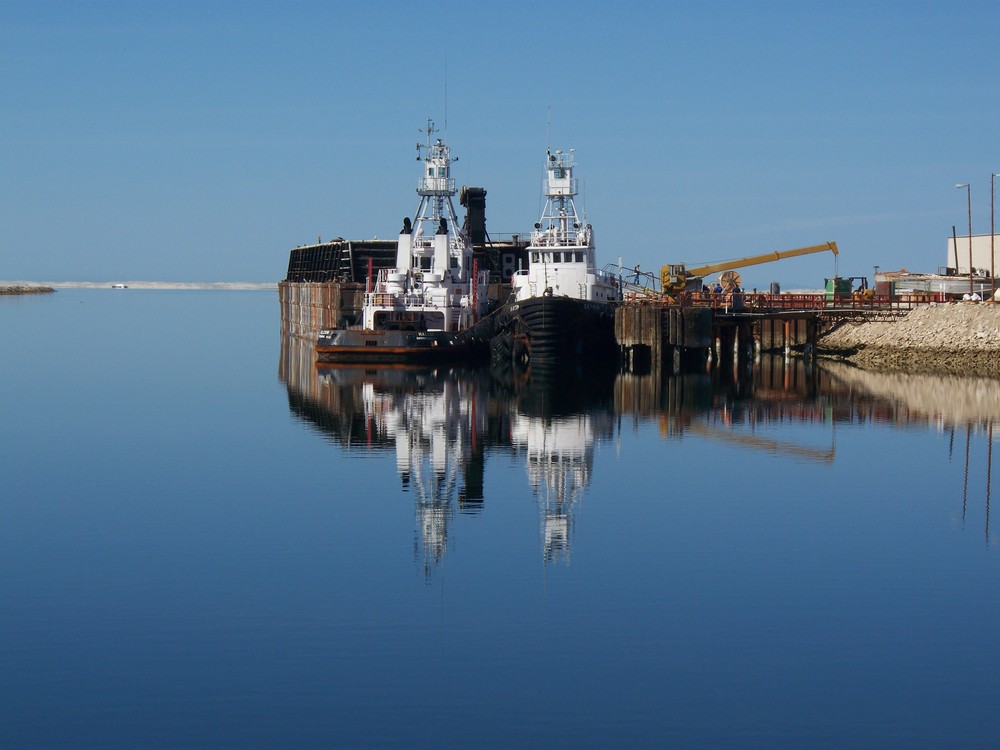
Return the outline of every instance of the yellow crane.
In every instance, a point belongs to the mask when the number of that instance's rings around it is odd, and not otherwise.
[[[662,294],[676,296],[692,285],[700,285],[703,276],[719,271],[725,271],[779,260],[787,258],[830,250],[835,255],[840,254],[835,241],[827,243],[784,251],[775,251],[758,255],[690,268],[686,268],[685,264],[670,264],[661,267],[660,278]]]

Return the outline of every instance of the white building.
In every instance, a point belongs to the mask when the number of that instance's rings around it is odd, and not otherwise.
[[[994,235],[984,234],[971,236],[971,265],[970,261],[970,240],[968,235],[957,235],[957,256],[956,252],[956,237],[948,237],[947,257],[945,267],[956,270],[948,275],[969,275],[970,264],[974,275],[989,276],[995,273],[1000,273],[1000,234]],[[990,255],[994,250],[996,254],[995,258]]]

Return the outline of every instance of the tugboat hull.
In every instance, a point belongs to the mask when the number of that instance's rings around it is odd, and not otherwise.
[[[542,296],[511,303],[504,317],[504,329],[511,338],[511,356],[517,364],[530,364],[535,367],[567,363],[599,364],[614,360],[617,351],[614,334],[614,307],[610,304],[555,296]]]

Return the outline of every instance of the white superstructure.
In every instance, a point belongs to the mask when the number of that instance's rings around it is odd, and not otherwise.
[[[574,177],[574,151],[565,152],[558,150],[554,152],[547,151],[546,168],[547,174],[545,191],[546,203],[539,221],[535,223],[530,245],[527,249],[529,267],[518,271],[512,278],[515,298],[520,301],[540,296],[562,296],[586,301],[607,302],[619,302],[622,295],[613,275],[597,269],[593,231],[592,226],[581,219],[577,212],[574,199],[577,193],[577,181]]]
[[[371,330],[386,329],[457,332],[469,327],[486,311],[488,271],[477,269],[474,261],[472,244],[457,220],[452,200],[456,192],[455,180],[450,176],[450,164],[458,159],[450,156],[450,149],[440,138],[430,141],[435,130],[432,121],[428,120],[426,145],[417,144],[417,160],[423,163],[423,173],[416,189],[421,199],[413,222],[406,218],[398,240],[395,268],[380,271],[372,289],[366,293],[363,309],[363,328]]]

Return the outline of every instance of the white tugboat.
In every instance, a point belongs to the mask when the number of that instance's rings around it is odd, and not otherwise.
[[[428,120],[426,145],[417,144],[418,158],[423,164],[423,173],[417,187],[420,201],[413,223],[406,217],[398,239],[395,268],[379,271],[373,286],[365,293],[361,328],[322,330],[316,343],[317,359],[322,362],[427,361],[473,355],[480,342],[465,334],[486,312],[488,271],[478,269],[471,242],[457,220],[452,200],[456,192],[455,181],[450,175],[451,156],[449,147],[439,138],[432,143],[433,122]]]
[[[500,331],[492,343],[492,353],[495,360],[510,357],[516,363],[543,366],[567,362],[608,361],[615,354],[614,309],[622,299],[621,288],[616,277],[597,268],[593,228],[578,216],[574,198],[577,193],[577,180],[573,177],[574,151],[565,152],[547,152],[546,204],[539,221],[535,224],[527,250],[528,268],[516,272],[512,279],[513,297],[500,320]]]

